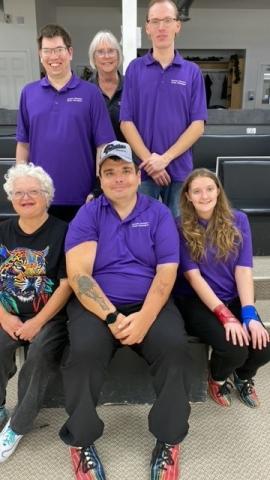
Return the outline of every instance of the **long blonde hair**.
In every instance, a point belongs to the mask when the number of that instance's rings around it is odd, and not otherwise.
[[[221,260],[226,259],[231,252],[236,253],[242,240],[241,233],[234,224],[234,215],[228,199],[220,182],[216,175],[207,169],[201,168],[193,171],[188,177],[183,185],[180,198],[181,218],[181,226],[184,237],[187,241],[192,259],[197,262],[201,261],[206,252],[207,244],[216,247],[216,258]],[[192,203],[187,198],[192,181],[198,177],[207,177],[214,181],[219,191],[215,208],[206,228],[200,224],[198,215]]]

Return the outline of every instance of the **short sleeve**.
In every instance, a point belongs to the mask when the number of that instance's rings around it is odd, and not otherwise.
[[[98,232],[96,218],[96,200],[92,200],[92,202],[81,207],[69,226],[65,242],[65,252],[82,243],[90,241],[98,241]]]
[[[237,265],[242,266],[253,267],[253,257],[252,238],[251,233],[250,226],[247,215],[243,212],[237,212],[238,218],[237,225],[242,235],[242,241],[240,245],[239,253],[237,261]]]
[[[170,211],[165,206],[161,216],[160,220],[158,224],[155,236],[155,249],[157,260],[157,265],[168,263],[175,263],[179,264],[179,237],[175,223],[174,219]]]
[[[17,120],[16,139],[19,142],[25,143],[29,143],[29,118],[27,109],[26,104],[26,89],[25,87],[22,91],[20,98],[19,108],[17,116]]]
[[[182,273],[186,272],[190,270],[199,269],[199,265],[195,262],[192,260],[189,249],[187,243],[187,242],[182,233],[180,229],[179,235],[180,237],[180,268]]]
[[[134,118],[133,111],[134,111],[133,107],[133,103],[135,96],[134,87],[133,89],[132,83],[134,83],[134,76],[135,74],[132,62],[128,67],[125,74],[125,78],[123,90],[121,98],[120,113],[120,121],[133,121],[133,116]]]
[[[96,147],[110,142],[116,139],[109,114],[103,97],[100,91],[95,85],[91,84],[94,90],[93,98],[90,107],[93,132],[95,143]]]
[[[190,108],[190,115],[191,121],[202,120],[206,121],[208,117],[207,105],[206,98],[205,84],[203,76],[200,69],[196,64],[196,68],[194,72],[192,87],[191,103]]]

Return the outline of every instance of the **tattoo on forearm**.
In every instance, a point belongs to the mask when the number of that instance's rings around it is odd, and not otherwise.
[[[88,297],[97,302],[100,307],[105,311],[109,311],[109,307],[104,299],[98,291],[96,282],[91,278],[85,275],[76,275],[74,276],[74,280],[76,283],[78,288],[77,289],[78,296],[80,297],[84,295]]]

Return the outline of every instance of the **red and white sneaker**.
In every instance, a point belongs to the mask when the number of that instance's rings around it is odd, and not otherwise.
[[[76,480],[106,480],[105,473],[103,467],[96,450],[94,445],[86,447],[71,447],[70,450],[71,458]]]
[[[229,407],[231,404],[231,398],[230,394],[232,389],[233,389],[233,384],[227,379],[228,380],[222,382],[216,381],[209,377],[208,382],[208,392],[211,397],[215,402],[221,406],[225,407]]]
[[[150,480],[180,480],[180,444],[172,445],[163,442],[157,441],[154,449],[152,454],[151,465],[151,469]]]

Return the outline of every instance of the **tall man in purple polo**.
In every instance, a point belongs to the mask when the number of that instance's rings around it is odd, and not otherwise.
[[[207,118],[207,112],[204,81],[199,67],[193,63],[183,59],[179,53],[175,51],[175,38],[181,28],[177,6],[172,0],[152,0],[149,5],[146,23],[146,32],[152,43],[152,48],[146,55],[131,62],[126,72],[120,112],[121,128],[126,139],[141,162],[140,167],[143,171],[141,191],[156,198],[161,197],[164,203],[168,205],[174,216],[179,216],[179,195],[183,181],[193,168],[191,147],[204,132],[204,122]]]
[[[56,191],[53,205],[50,212],[66,220],[70,220],[85,201],[87,196],[93,188],[96,177],[96,150],[106,143],[116,139],[103,98],[98,88],[94,85],[80,79],[71,70],[71,63],[73,52],[70,35],[59,25],[47,25],[41,30],[38,42],[40,60],[47,75],[43,79],[36,81],[25,86],[21,95],[17,126],[17,147],[16,158],[17,162],[32,162],[43,167],[53,179]]]
[[[106,370],[116,349],[127,344],[146,360],[150,368],[157,398],[149,414],[149,429],[157,439],[151,462],[151,480],[178,479],[179,461],[179,445],[188,432],[188,419],[190,411],[188,396],[189,382],[186,375],[190,364],[186,334],[182,320],[169,297],[175,280],[178,262],[178,237],[173,217],[167,207],[153,198],[136,193],[140,182],[140,172],[133,162],[131,150],[128,144],[114,141],[103,148],[100,161],[100,178],[103,195],[82,207],[70,225],[66,240],[66,251],[68,278],[77,298],[72,301],[68,309],[70,346],[69,354],[63,369],[66,406],[69,417],[60,432],[61,439],[71,447],[71,455],[77,480],[106,479],[103,467],[93,444],[102,434],[104,426],[96,411],[96,406]]]

